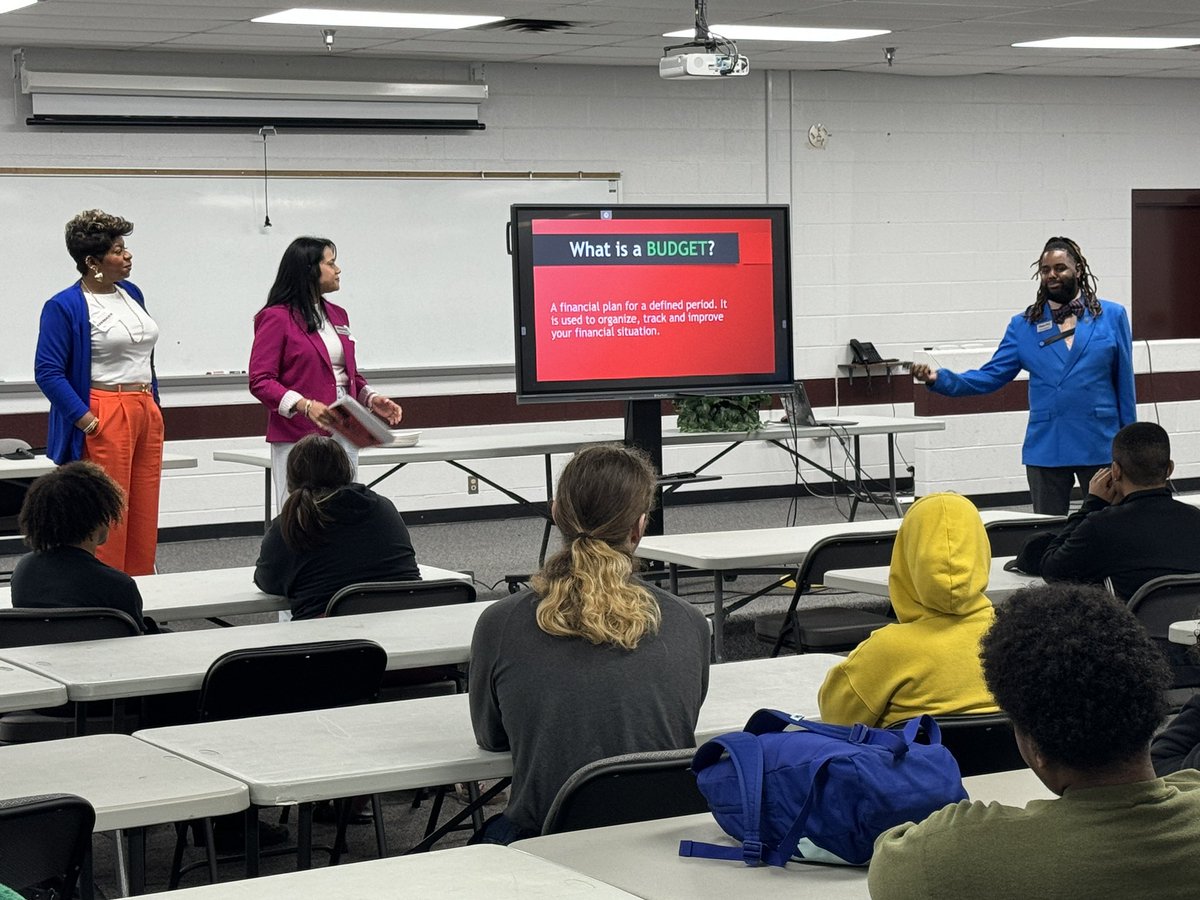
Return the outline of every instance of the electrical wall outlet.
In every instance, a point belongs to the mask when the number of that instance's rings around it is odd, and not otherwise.
[[[473,495],[479,493],[479,482],[477,477],[473,476],[468,476],[468,494]]]

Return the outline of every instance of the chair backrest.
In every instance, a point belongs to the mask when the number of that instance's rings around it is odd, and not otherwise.
[[[20,892],[40,885],[57,891],[55,896],[72,897],[87,852],[90,848],[95,818],[93,807],[87,800],[69,793],[0,800],[0,883]]]
[[[380,645],[366,640],[347,640],[242,649],[224,654],[211,664],[203,682],[199,704],[200,721],[223,720],[345,706],[371,702],[377,697],[388,656]]]
[[[836,535],[822,539],[815,543],[806,555],[797,577],[797,582],[802,591],[807,591],[815,584],[820,584],[826,572],[837,569],[865,568],[890,565],[895,539],[895,532]]]
[[[1066,517],[1045,517],[1038,518],[1003,520],[985,523],[985,530],[988,535],[992,557],[1016,557],[1028,539],[1036,534],[1061,531]]]
[[[695,748],[677,750],[641,752],[602,759],[583,766],[563,784],[552,803],[543,826],[543,835],[706,812],[710,808],[696,785],[695,777],[690,768]]]
[[[142,634],[142,628],[126,613],[113,609],[93,607],[44,609],[26,608],[14,609],[8,608],[0,609],[0,647],[15,647],[131,636]]]
[[[1169,626],[1174,622],[1200,618],[1200,574],[1177,574],[1158,577],[1145,583],[1128,601],[1128,608],[1138,618],[1171,665],[1173,675],[1172,688],[1200,686],[1200,667],[1187,646],[1171,642],[1168,637]]]
[[[1009,717],[1003,712],[990,713],[934,716],[941,729],[942,744],[947,747],[955,758],[963,776],[992,773],[1026,768],[1027,764],[1021,756]]]
[[[325,612],[327,617],[390,611],[474,602],[476,598],[475,586],[468,581],[457,579],[443,579],[426,581],[368,582],[350,585],[338,591],[329,601]]]

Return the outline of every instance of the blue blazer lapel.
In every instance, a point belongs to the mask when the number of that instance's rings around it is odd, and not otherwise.
[[[1063,371],[1064,379],[1073,367],[1082,357],[1092,336],[1096,329],[1096,321],[1090,312],[1085,311],[1082,317],[1078,317],[1073,338],[1073,344],[1067,356],[1066,364]],[[1061,342],[1065,346],[1066,341]]]

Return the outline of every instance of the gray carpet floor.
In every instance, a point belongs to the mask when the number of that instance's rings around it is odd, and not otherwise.
[[[409,529],[421,563],[472,573],[481,600],[505,595],[508,591],[506,576],[534,571],[543,525],[541,519],[513,519],[416,526]],[[669,507],[665,512],[665,528],[670,533],[729,530],[844,521],[846,501],[838,506],[828,499],[802,498],[793,509],[787,499]],[[160,545],[158,559],[160,573],[253,565],[258,553],[259,538],[231,538]],[[790,600],[791,591],[781,587],[730,616],[726,629],[726,653],[730,660],[765,657],[771,648],[754,637],[754,618],[765,613],[783,611]],[[399,853],[421,840],[430,803],[426,800],[415,810],[411,791],[384,797],[384,817],[391,854]],[[147,890],[165,890],[175,837],[172,826],[151,828],[147,836]],[[102,834],[94,839],[94,876],[100,898],[118,896],[112,836]],[[373,827],[353,824],[348,831],[348,861],[373,858],[376,853]],[[707,575],[680,580],[680,595],[711,613],[713,580]],[[726,603],[771,584],[776,578],[768,575],[740,575],[724,583]],[[833,592],[806,599],[806,604],[845,604],[882,610],[880,598]],[[296,857],[283,855],[264,859],[263,874],[292,870]],[[233,860],[220,866],[221,880],[241,878],[242,864]],[[314,840],[317,845],[331,843],[333,826],[315,825]],[[208,883],[204,867],[184,877],[183,887]],[[438,847],[458,846],[466,842],[468,831],[450,835]],[[208,622],[173,622],[170,626],[177,630],[212,627]],[[451,794],[442,817],[462,808],[461,801]],[[273,620],[273,615],[236,617],[237,624]],[[880,518],[878,510],[860,509],[859,519]],[[192,849],[186,861],[201,861],[203,851]],[[16,557],[0,558],[0,568],[10,568]],[[324,865],[328,858],[317,852],[313,865]],[[503,809],[503,794],[487,813]],[[277,813],[267,810],[262,818],[271,820]],[[551,538],[551,550],[558,548],[557,536]]]

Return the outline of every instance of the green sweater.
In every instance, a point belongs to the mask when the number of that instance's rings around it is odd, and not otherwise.
[[[1200,897],[1200,879],[1194,867],[1200,840],[1200,771],[1186,770],[1156,780],[1111,787],[1070,790],[1060,799],[1031,801],[1024,809],[967,801],[943,808],[919,824],[908,823],[885,832],[878,838],[868,874],[872,900],[1002,900],[1153,897],[1157,900]]]

